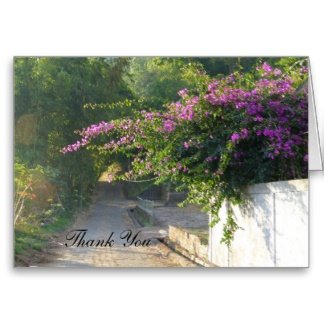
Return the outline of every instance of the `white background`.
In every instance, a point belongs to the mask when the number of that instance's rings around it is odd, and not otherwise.
[[[1,90],[0,95],[1,180],[0,251],[0,323],[140,323],[225,323],[229,322],[252,323],[304,323],[315,317],[317,322],[323,321],[324,229],[323,201],[324,177],[322,172],[311,173],[311,269],[276,269],[272,270],[252,269],[155,270],[67,269],[13,269],[11,209],[12,199],[12,56],[17,55],[252,55],[309,55],[311,59],[320,135],[323,144],[324,110],[324,61],[323,38],[324,22],[321,1],[284,1],[280,0],[262,1],[167,1],[67,1],[5,1],[1,0],[0,8],[0,63]]]

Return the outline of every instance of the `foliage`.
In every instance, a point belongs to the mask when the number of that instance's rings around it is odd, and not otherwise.
[[[130,94],[122,76],[129,59],[123,58],[108,60],[101,58],[23,58],[15,59],[15,118],[16,122],[15,141],[15,156],[23,162],[27,168],[33,169],[36,165],[47,166],[57,170],[57,180],[65,183],[64,191],[65,203],[70,208],[74,208],[76,199],[78,204],[82,205],[105,165],[106,161],[88,151],[83,153],[63,159],[59,151],[62,145],[75,139],[76,135],[71,133],[71,129],[77,129],[86,123],[99,121],[99,117],[115,118],[122,117],[109,111],[101,112],[82,109],[85,104],[91,102],[113,102],[124,99]]]
[[[14,205],[15,215],[15,223],[30,214],[38,214],[45,211],[57,198],[58,192],[58,187],[55,179],[57,176],[57,170],[51,168],[38,165],[34,168],[27,168],[23,163],[15,162],[15,201]]]
[[[212,215],[212,226],[219,222],[218,212],[225,199],[236,204],[241,198],[242,189],[247,185],[258,182],[282,180],[307,177],[307,93],[296,91],[307,78],[307,61],[302,58],[294,58],[287,60],[273,60],[274,67],[264,62],[252,70],[243,73],[241,67],[230,75],[212,78],[195,64],[185,71],[196,87],[190,89],[184,88],[178,92],[180,99],[167,105],[164,110],[158,109],[147,110],[135,113],[133,118],[123,118],[91,125],[77,133],[82,136],[80,140],[63,148],[62,153],[76,152],[86,146],[90,152],[104,151],[112,155],[117,153],[126,155],[132,161],[130,170],[115,179],[140,179],[144,177],[152,177],[156,179],[156,183],[169,182],[176,184],[179,190],[188,190],[188,197],[184,203],[196,203],[202,205],[204,210]],[[230,244],[237,226],[233,217],[229,215],[224,227],[223,243]]]
[[[73,211],[86,205],[95,186],[99,176],[109,162],[106,158],[86,151],[79,154],[63,157],[60,153],[60,148],[70,142],[75,140],[78,136],[71,131],[88,123],[97,122],[102,118],[118,118],[127,116],[118,113],[118,110],[110,111],[94,111],[90,109],[83,109],[86,104],[92,102],[101,102],[110,103],[132,99],[130,92],[123,78],[129,59],[123,58],[106,59],[102,58],[17,57],[14,62],[15,78],[15,173],[15,226],[17,230],[24,226],[27,239],[22,241],[27,243],[32,228],[54,224],[64,225],[62,218],[70,218]]]
[[[15,255],[19,256],[23,255],[24,257],[33,255],[34,250],[40,251],[46,247],[51,236],[61,231],[72,223],[73,218],[70,212],[65,210],[61,216],[54,219],[49,223],[45,224],[42,226],[35,226],[35,224],[25,220],[20,222],[16,223],[15,228]]]
[[[182,68],[187,64],[182,58],[168,58],[152,57],[148,58],[142,57],[137,58],[133,58],[130,64],[129,72],[125,79],[128,84],[130,89],[135,96],[144,98],[149,101],[151,106],[159,108],[164,104],[175,98],[176,89],[183,87],[188,86],[188,82],[182,77]]]

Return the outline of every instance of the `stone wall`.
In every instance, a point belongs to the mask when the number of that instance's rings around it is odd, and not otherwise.
[[[209,261],[218,266],[229,267],[308,267],[308,261],[308,180],[296,180],[259,184],[248,187],[245,193],[246,201],[243,205],[234,206],[224,203],[220,212],[221,222],[209,230],[209,240],[208,255]],[[222,235],[222,224],[226,217],[229,208],[231,208],[236,221],[241,228],[235,233],[235,237],[230,249],[220,242]]]
[[[169,226],[169,234],[165,241],[169,246],[170,244],[172,248],[188,258],[193,261],[204,266],[209,267],[210,265],[208,259],[208,241],[204,236],[208,237],[208,231],[204,228],[201,229],[197,228],[184,228],[173,226]]]

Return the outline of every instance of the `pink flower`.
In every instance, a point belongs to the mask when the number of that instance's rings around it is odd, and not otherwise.
[[[300,71],[301,74],[305,74],[308,73],[308,67],[305,66],[301,68]]]
[[[175,123],[171,120],[167,119],[168,120],[165,120],[163,125],[164,129],[166,132],[170,132],[174,131],[175,127]]]
[[[261,116],[257,116],[253,119],[258,122],[262,122],[263,121],[263,117]]]
[[[199,101],[199,97],[197,96],[195,96],[193,97],[188,100],[187,99],[187,103],[193,105],[193,106],[197,105]]]
[[[215,160],[217,160],[217,157],[213,156],[209,156],[204,160],[208,163],[213,162]]]
[[[260,68],[260,66],[256,68],[258,70],[263,72],[262,74],[263,76],[268,75],[273,71],[273,68],[266,62],[264,62]]]
[[[178,92],[178,95],[183,98],[185,98],[188,94],[188,89],[186,88],[183,89]]]
[[[242,129],[241,133],[241,137],[244,139],[248,137],[249,133],[249,131],[245,128],[243,129]]]
[[[266,62],[264,62],[262,66],[262,69],[266,72],[271,72],[272,71],[272,67]]]
[[[218,82],[216,81],[214,81],[208,85],[208,91],[210,92],[214,92],[216,89],[218,85]]]
[[[145,115],[145,119],[148,120],[152,120],[154,116],[154,113],[150,112],[147,112]]]
[[[188,105],[186,106],[185,106],[179,116],[181,119],[188,120],[192,120],[194,116],[194,114],[193,105]]]

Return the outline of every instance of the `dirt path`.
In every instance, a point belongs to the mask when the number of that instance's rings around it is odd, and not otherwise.
[[[65,232],[59,240],[58,247],[53,250],[53,257],[49,263],[42,266],[63,267],[171,267],[177,267],[181,266],[192,267],[197,266],[194,263],[174,252],[162,243],[148,234],[142,228],[136,228],[132,220],[128,215],[127,208],[131,207],[135,203],[124,199],[120,185],[111,185],[102,182],[98,186],[98,194],[86,217],[80,217],[70,230]],[[84,239],[85,244],[89,240],[97,240],[101,239],[106,242],[108,237],[113,233],[112,238],[114,241],[112,246],[101,247],[83,247],[75,245],[71,246],[78,234],[74,233],[67,234],[71,238],[75,234],[74,239],[68,240],[66,238],[67,232],[77,229],[87,229]],[[141,231],[136,238],[142,242],[146,239],[152,239],[150,246],[139,246],[135,247],[133,243],[130,247],[129,244],[134,236],[139,231]],[[126,234],[125,230],[132,230],[132,235],[129,241],[119,238]]]

